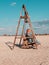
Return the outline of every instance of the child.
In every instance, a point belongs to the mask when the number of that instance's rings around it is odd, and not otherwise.
[[[32,45],[34,49],[35,47],[37,50],[37,46],[36,42],[34,42],[36,38],[35,35],[34,36],[30,29],[27,29],[26,32],[25,38],[26,37],[24,40],[27,40],[29,44],[27,45]]]

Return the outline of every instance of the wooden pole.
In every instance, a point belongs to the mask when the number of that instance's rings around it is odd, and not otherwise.
[[[25,22],[24,22],[22,30],[22,32],[20,40],[19,45],[21,45],[21,41],[23,37],[24,30],[25,24]]]
[[[18,31],[20,24],[20,19],[19,19],[17,28],[15,37],[13,45],[13,49],[16,41],[16,40],[18,32]]]

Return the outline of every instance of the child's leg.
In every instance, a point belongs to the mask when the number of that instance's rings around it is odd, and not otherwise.
[[[37,49],[37,44],[35,42],[33,45],[33,48]]]

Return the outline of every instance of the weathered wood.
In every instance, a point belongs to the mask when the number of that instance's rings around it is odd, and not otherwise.
[[[19,45],[21,45],[21,41],[23,37],[24,29],[25,25],[25,21],[23,27],[21,36],[20,40]]]
[[[34,39],[32,38],[36,39],[34,32],[32,29],[32,25],[30,19],[30,18],[27,11],[26,12],[26,7],[23,5],[22,9],[24,10],[24,16],[21,15],[19,20],[18,23],[18,24],[15,37],[13,45],[13,49],[14,48],[14,44],[15,44],[17,37],[19,39],[20,38],[19,46],[20,44],[21,46],[21,41],[23,37],[24,30],[25,26],[25,22],[26,23],[28,23],[31,29],[32,33],[32,37],[24,37],[26,38],[30,38]],[[18,31],[20,24],[20,20],[23,19],[24,19],[24,22],[22,32],[21,37],[16,36],[18,35]],[[24,45],[21,47],[28,48],[29,48],[28,44],[27,43],[25,47],[25,42]],[[27,22],[26,21],[27,19]]]
[[[16,40],[18,32],[18,31],[20,24],[20,19],[19,19],[17,28],[15,37],[13,45],[13,49],[16,41]]]

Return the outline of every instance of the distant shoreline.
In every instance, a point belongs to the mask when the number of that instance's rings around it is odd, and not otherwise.
[[[49,35],[49,34],[35,34],[36,36],[39,35]],[[14,36],[16,35],[0,35],[1,36]],[[16,36],[21,36],[22,35],[18,35]]]

